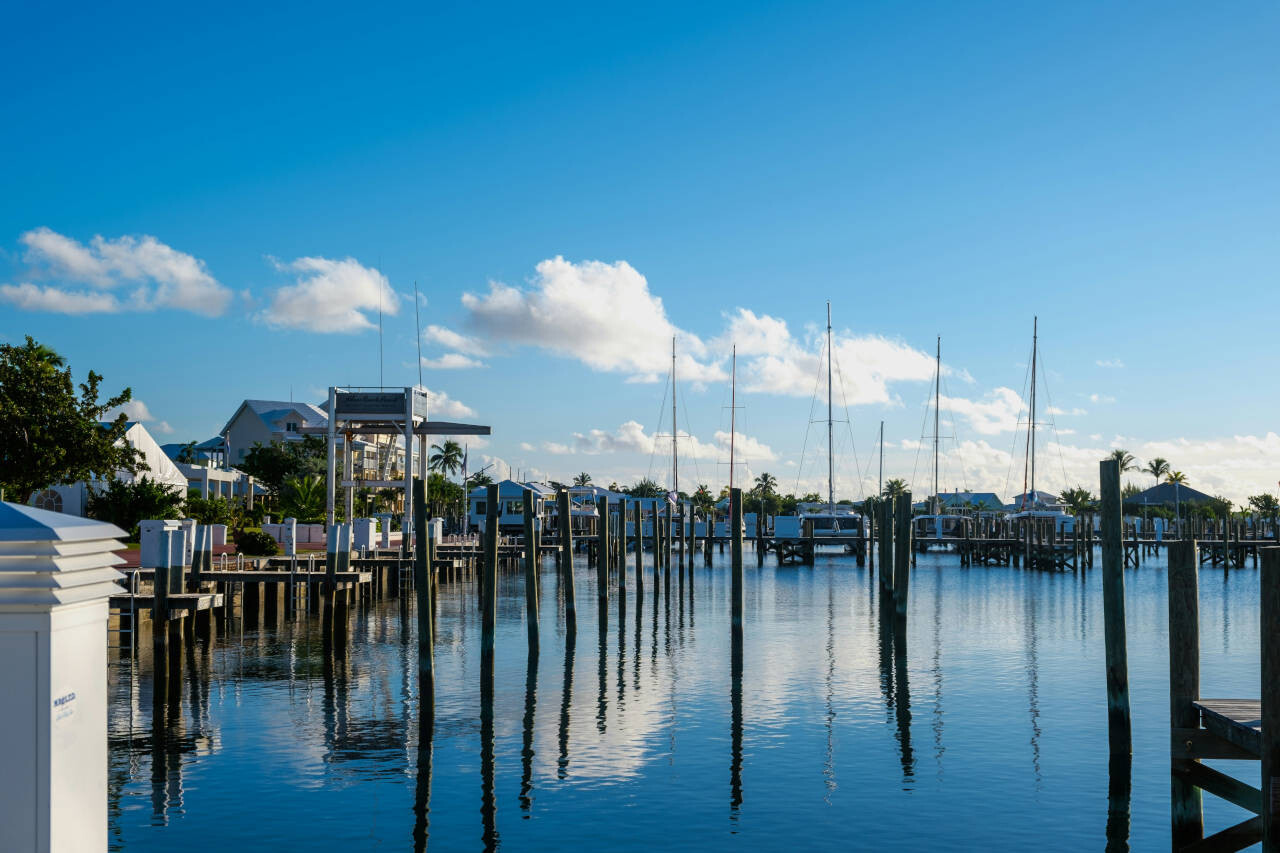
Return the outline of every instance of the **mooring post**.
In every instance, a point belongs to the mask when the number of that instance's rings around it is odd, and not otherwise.
[[[1104,627],[1107,686],[1109,747],[1112,754],[1132,754],[1130,707],[1128,687],[1125,603],[1124,598],[1124,568],[1121,489],[1119,466],[1115,459],[1100,461],[1100,483],[1103,572]]]
[[[908,601],[912,535],[911,524],[911,503],[912,497],[910,492],[903,492],[896,497],[894,510],[895,534],[893,578],[892,588],[896,615],[905,618]]]
[[[636,500],[632,509],[634,530],[635,570],[636,593],[638,601],[643,595],[644,584],[643,577],[643,541],[642,518],[642,506],[640,501]]]
[[[1261,672],[1261,752],[1263,827],[1263,853],[1277,853],[1280,849],[1280,547],[1261,548],[1260,584]]]
[[[539,608],[538,546],[535,520],[536,512],[535,503],[537,499],[533,490],[526,487],[524,491],[523,510],[524,553],[524,570],[528,642],[530,651],[535,654],[539,647],[539,635],[538,630]]]
[[[652,519],[651,540],[653,555],[653,576],[655,597],[659,594],[661,581],[660,572],[660,566],[659,529],[660,525],[659,512],[659,499],[655,498],[652,511]]]
[[[487,508],[482,575],[483,598],[481,611],[482,621],[482,655],[492,656],[495,642],[499,527],[500,516],[499,509],[499,488],[497,484],[490,484],[487,490]]]
[[[413,570],[417,610],[418,646],[418,667],[420,690],[420,702],[432,700],[434,693],[433,642],[433,623],[432,616],[434,609],[431,556],[428,532],[425,481],[415,477],[413,484],[414,537]]]
[[[571,517],[571,503],[568,489],[561,489],[557,495],[560,532],[559,538],[562,557],[561,566],[561,582],[565,596],[567,628],[571,632],[576,632],[576,599],[574,581],[573,552]]]
[[[623,498],[619,500],[618,517],[618,536],[617,559],[619,594],[618,593],[620,610],[625,607],[627,566],[628,558],[627,513],[627,500]]]
[[[715,517],[714,507],[713,507],[705,513],[704,546],[704,566],[708,568],[712,567],[715,529]]]
[[[893,538],[894,530],[893,519],[894,513],[893,498],[885,497],[880,500],[879,510],[881,515],[880,524],[880,586],[883,591],[892,591],[894,566]]]
[[[742,489],[736,487],[730,493],[731,574],[732,578],[731,592],[732,604],[732,638],[735,644],[741,643],[744,635],[743,621],[744,605]]]
[[[1168,551],[1168,628],[1170,679],[1170,723],[1174,731],[1171,741],[1177,745],[1181,740],[1178,730],[1197,730],[1200,726],[1200,714],[1193,704],[1200,699],[1200,676],[1198,614],[1198,556],[1196,543],[1190,539],[1172,544]],[[1203,838],[1203,815],[1200,789],[1186,779],[1185,775],[1196,760],[1175,758],[1171,759],[1171,814],[1173,847],[1178,849]]]
[[[601,495],[597,500],[598,521],[597,526],[597,596],[600,606],[607,606],[608,597],[609,553],[609,509],[607,496]]]

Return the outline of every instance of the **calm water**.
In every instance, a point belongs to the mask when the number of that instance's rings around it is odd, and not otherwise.
[[[1163,558],[1126,573],[1134,752],[1132,767],[1108,767],[1099,568],[1077,575],[960,567],[954,555],[925,555],[914,570],[906,634],[882,628],[873,574],[832,551],[813,567],[757,569],[748,551],[744,669],[739,693],[731,679],[728,570],[696,568],[692,584],[655,597],[650,573],[639,608],[632,579],[622,619],[615,596],[601,626],[593,570],[577,569],[578,632],[568,643],[553,563],[542,567],[542,654],[528,658],[521,577],[501,578],[492,722],[482,723],[479,621],[472,584],[444,584],[439,605],[434,725],[419,719],[415,618],[409,601],[393,599],[353,611],[346,651],[327,657],[314,616],[268,629],[233,627],[209,647],[199,644],[186,655],[182,695],[158,726],[153,722],[149,649],[137,667],[112,664],[110,827],[113,849],[219,851],[285,846],[303,850],[436,850],[741,849],[1085,850],[1169,848],[1167,631]],[[1201,572],[1202,677],[1205,695],[1259,695],[1257,571]],[[1243,811],[1206,795],[1205,820],[1209,833],[1248,817]],[[1231,770],[1257,785],[1257,764],[1221,763]]]

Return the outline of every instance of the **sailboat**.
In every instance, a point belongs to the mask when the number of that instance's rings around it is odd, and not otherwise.
[[[793,517],[779,517],[775,519],[775,537],[783,537],[784,533],[798,537],[805,528],[805,522],[811,522],[815,540],[837,540],[846,545],[846,550],[855,551],[863,535],[863,519],[861,514],[850,505],[839,505],[834,501],[833,392],[831,308],[828,301],[827,308],[826,348],[827,352],[827,424],[828,440],[827,451],[828,485],[826,502],[803,502],[798,505],[798,515]]]
[[[1017,510],[1010,514],[1009,519],[1036,518],[1050,518],[1055,520],[1055,528],[1060,531],[1073,529],[1074,517],[1069,514],[1055,495],[1037,490],[1035,481],[1036,467],[1038,324],[1038,316],[1033,319],[1033,345],[1029,401],[1029,420],[1024,463],[1024,492],[1012,501]]]
[[[936,356],[933,452],[933,489],[929,504],[929,514],[914,517],[914,537],[918,543],[919,550],[926,551],[930,545],[939,545],[943,547],[962,541],[965,537],[969,519],[963,515],[943,511],[939,486],[940,423],[941,339],[938,335]]]

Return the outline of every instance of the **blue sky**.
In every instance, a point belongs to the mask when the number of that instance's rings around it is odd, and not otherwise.
[[[581,470],[625,483],[665,465],[649,447],[665,388],[649,367],[675,328],[704,383],[685,397],[700,481],[723,481],[715,433],[728,430],[725,348],[736,334],[757,342],[744,361],[739,430],[767,450],[748,467],[776,472],[785,489],[818,487],[821,464],[810,436],[809,331],[832,301],[853,425],[842,429],[840,491],[856,496],[879,420],[886,420],[888,476],[924,472],[916,450],[929,383],[918,362],[943,335],[952,428],[943,486],[1018,491],[1011,460],[1033,315],[1038,313],[1059,442],[1040,463],[1051,488],[1097,479],[1093,460],[1115,445],[1168,458],[1202,488],[1240,498],[1280,480],[1280,445],[1265,371],[1277,309],[1277,224],[1280,220],[1279,9],[1258,1],[1216,8],[1202,4],[653,4],[619,13],[584,7],[247,7],[196,14],[167,7],[15,9],[1,41],[8,131],[0,142],[0,336],[33,336],[136,392],[164,439],[208,438],[245,396],[314,399],[330,384],[379,382],[376,294],[385,298],[385,382],[417,382],[413,281],[426,297],[421,320],[468,339],[436,334],[422,345],[431,363],[477,361],[485,367],[423,369],[423,383],[495,430],[483,454],[558,477]],[[530,330],[517,317],[556,302],[557,288],[586,295],[591,307]],[[490,298],[490,281],[517,288],[514,309]]]

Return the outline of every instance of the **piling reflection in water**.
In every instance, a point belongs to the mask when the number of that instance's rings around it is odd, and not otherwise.
[[[526,674],[524,712],[522,720],[522,737],[521,762],[522,770],[519,800],[521,808],[527,818],[532,807],[533,775],[533,766],[535,754],[534,743],[539,652],[535,646],[528,651]]]
[[[497,813],[495,786],[494,721],[494,659],[489,652],[481,657],[481,783],[482,793],[481,812],[483,829],[482,840],[485,850],[495,850],[499,839],[496,822]]]
[[[1132,756],[1127,754],[1116,754],[1109,757],[1108,804],[1106,827],[1106,853],[1127,853],[1129,848],[1132,764]]]
[[[736,823],[743,800],[742,775],[743,753],[743,702],[742,689],[744,654],[742,639],[738,637],[733,640],[731,646],[731,685],[730,689],[731,723],[730,804],[731,819]]]
[[[557,777],[562,780],[567,777],[569,764],[569,748],[570,712],[572,701],[573,670],[576,641],[576,633],[571,631],[566,634],[564,664],[564,677],[560,715],[558,739],[559,752],[557,762]]]
[[[423,853],[428,847],[430,820],[430,808],[434,743],[435,714],[434,697],[423,697],[420,706],[418,725],[417,766],[413,813],[414,819],[413,839],[415,853]]]

